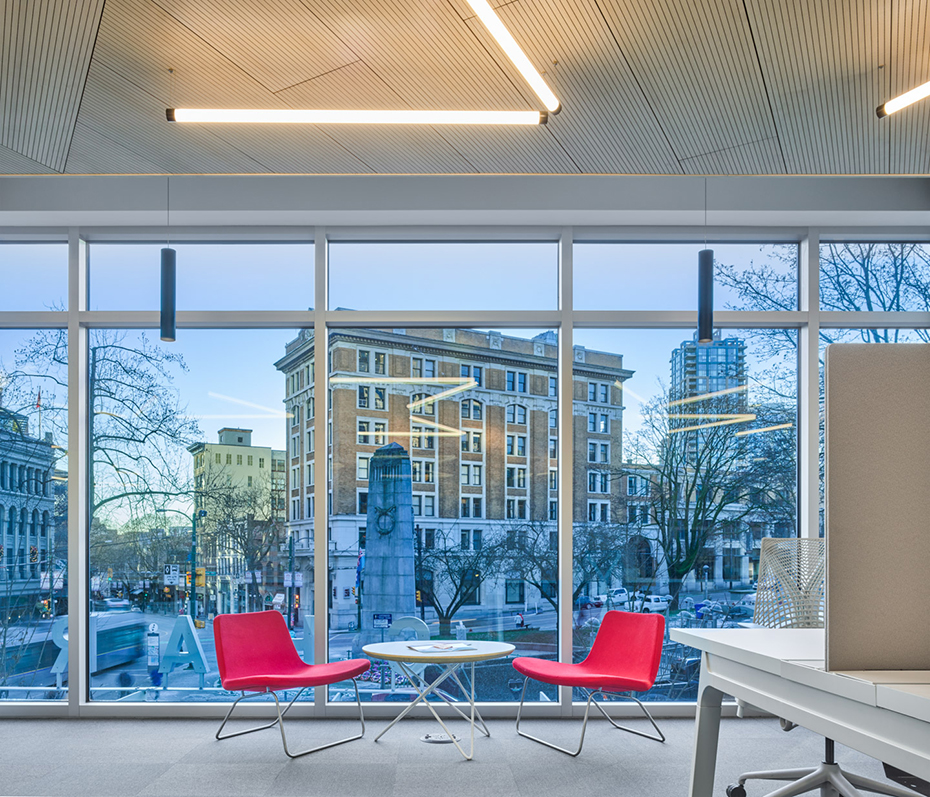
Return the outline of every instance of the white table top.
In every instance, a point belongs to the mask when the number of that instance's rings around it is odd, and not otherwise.
[[[825,637],[823,629],[669,629],[672,640],[778,675],[787,679],[870,705],[877,706],[930,722],[930,671],[897,670],[843,671],[827,672],[824,668],[824,649]]]
[[[445,652],[439,651],[424,652],[411,649],[411,645],[430,645],[430,640],[410,640],[370,644],[363,647],[363,653],[370,657],[384,660],[423,663],[465,663],[498,658],[510,655],[515,649],[514,645],[505,643],[485,641],[467,641],[470,650],[462,650]],[[438,639],[435,644],[443,644]]]

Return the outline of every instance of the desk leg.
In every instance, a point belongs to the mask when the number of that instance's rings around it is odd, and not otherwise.
[[[706,684],[705,670],[707,662],[707,653],[703,653],[702,666],[698,695],[696,715],[695,742],[690,791],[690,797],[712,797],[714,783],[721,711],[722,695],[721,691]]]

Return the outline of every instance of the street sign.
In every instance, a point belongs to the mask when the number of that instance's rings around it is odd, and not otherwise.
[[[284,587],[293,587],[293,576],[291,572],[284,572],[284,579],[283,583]]]
[[[390,627],[392,623],[392,614],[386,613],[388,614],[373,614],[373,629],[386,629]]]
[[[164,575],[164,582],[165,586],[178,586],[180,577],[180,564],[166,564],[163,571]]]
[[[154,622],[148,626],[149,633],[157,633],[158,631],[158,624]]]
[[[294,576],[294,587],[303,587],[303,573],[299,571],[295,571]]]
[[[257,584],[262,584],[262,570],[257,570],[253,572],[254,583]]]

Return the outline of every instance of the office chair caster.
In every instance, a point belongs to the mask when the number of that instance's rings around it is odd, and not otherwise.
[[[727,786],[726,791],[727,797],[746,797],[746,791],[743,785],[738,783]]]

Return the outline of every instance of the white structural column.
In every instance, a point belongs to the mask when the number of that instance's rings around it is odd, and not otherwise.
[[[87,420],[89,413],[87,375],[87,329],[81,326],[79,313],[87,308],[87,243],[73,227],[68,234],[68,479],[68,571],[71,575],[68,580],[69,625],[68,630],[68,716],[79,716],[89,682],[87,616],[85,609],[88,605],[88,531],[91,522],[90,511],[92,497],[87,495],[88,480],[87,475],[93,463]],[[49,576],[54,577],[53,567]]]
[[[328,497],[327,465],[330,452],[328,433],[329,413],[328,386],[328,330],[326,324],[328,304],[328,241],[325,227],[316,227],[314,233],[314,273],[315,277],[314,304],[314,383],[316,451],[314,457],[314,556],[313,560],[314,578],[314,664],[327,662],[328,640],[327,613],[328,567]],[[328,687],[321,686],[314,689],[315,714],[325,714]]]
[[[820,302],[819,293],[819,230],[810,227],[800,245],[799,270],[799,299],[801,312],[806,314],[807,323],[799,328],[798,394],[799,398],[798,438],[799,488],[798,496],[799,532],[801,537],[819,537],[820,495],[819,441],[820,416],[819,373]]]
[[[558,380],[558,485],[558,605],[559,661],[571,663],[573,646],[572,632],[573,554],[572,534],[573,524],[573,323],[572,315],[573,298],[573,232],[571,227],[562,228],[559,244],[559,310],[560,314]],[[572,687],[559,687],[560,716],[572,716]]]

